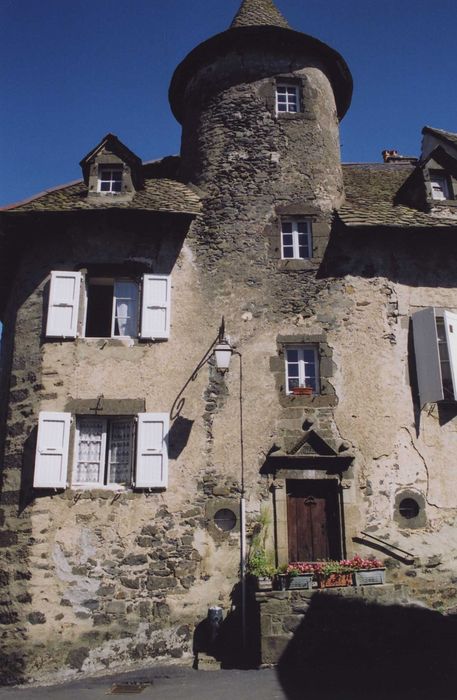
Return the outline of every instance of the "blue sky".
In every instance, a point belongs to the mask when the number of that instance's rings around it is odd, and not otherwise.
[[[179,151],[180,130],[169,109],[167,95],[169,81],[176,65],[197,43],[227,28],[239,6],[239,0],[0,0],[0,59],[3,70],[0,77],[2,101],[0,127],[0,204],[7,204],[80,177],[79,160],[110,130],[145,161]],[[342,123],[342,152],[344,161],[378,161],[383,148],[396,148],[403,154],[419,154],[421,129],[425,124],[457,132],[457,94],[455,78],[455,30],[457,15],[455,0],[442,0],[436,4],[418,0],[277,0],[277,5],[293,28],[318,37],[340,52],[348,63],[356,84],[352,106]]]

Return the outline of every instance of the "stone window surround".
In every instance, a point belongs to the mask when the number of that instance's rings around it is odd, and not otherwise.
[[[281,73],[270,79],[266,83],[263,91],[266,101],[267,107],[272,113],[276,120],[303,120],[306,116],[304,110],[304,102],[303,97],[306,80],[304,77],[295,75],[294,73]],[[277,112],[276,95],[276,90],[278,85],[288,85],[297,87],[298,108],[298,112]]]
[[[274,373],[276,387],[278,391],[280,405],[284,407],[304,407],[308,406],[313,408],[335,406],[338,402],[334,387],[329,380],[333,377],[335,366],[332,359],[333,352],[327,341],[326,334],[312,334],[299,333],[291,335],[277,335],[278,354],[270,358],[270,370]],[[286,394],[285,348],[291,345],[315,345],[318,351],[319,365],[318,379],[320,387],[320,393],[312,396],[297,396]]]
[[[393,518],[400,528],[405,529],[414,529],[423,528],[427,526],[426,507],[426,500],[422,493],[406,488],[405,488],[398,491],[395,497],[394,510]],[[419,505],[419,513],[414,518],[406,518],[402,516],[399,510],[399,504],[405,499],[413,499]]]
[[[225,541],[235,534],[238,536],[240,531],[240,504],[238,498],[232,498],[214,497],[207,501],[205,507],[205,517],[209,534],[211,535],[216,542],[221,542]],[[229,509],[236,515],[236,523],[233,529],[229,531],[222,530],[215,525],[214,517],[217,512],[222,509]]]
[[[118,201],[121,200],[130,201],[133,197],[136,191],[133,182],[131,168],[116,155],[111,153],[103,152],[98,154],[91,163],[89,172],[88,191],[88,197],[92,198],[104,198],[109,197],[114,198]],[[100,176],[100,172],[103,168],[110,169],[122,169],[122,187],[121,192],[112,192],[100,191],[99,186]]]
[[[275,216],[272,222],[266,226],[264,233],[269,242],[270,257],[277,260],[278,269],[286,271],[317,270],[324,256],[331,230],[330,221],[319,209],[306,203],[295,202],[287,205],[278,205],[275,209]],[[310,221],[311,231],[311,240],[312,248],[311,257],[306,259],[282,259],[281,242],[281,222],[282,218],[302,218]]]

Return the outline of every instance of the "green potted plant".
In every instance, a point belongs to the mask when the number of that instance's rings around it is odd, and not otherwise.
[[[265,550],[260,547],[258,547],[250,551],[247,568],[249,575],[255,578],[257,582],[257,590],[271,590],[273,586],[272,579],[275,573],[275,567],[271,562]]]

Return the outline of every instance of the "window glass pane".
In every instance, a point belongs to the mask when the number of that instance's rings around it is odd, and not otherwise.
[[[284,247],[283,250],[283,258],[286,259],[292,259],[294,258],[294,254],[293,247]]]
[[[87,294],[87,314],[85,334],[86,337],[111,337],[112,329],[113,299],[113,285],[89,284]]]
[[[288,363],[297,362],[298,362],[298,349],[288,349],[287,352],[287,359]]]
[[[119,182],[116,181],[112,183],[112,191],[119,192],[121,191],[121,188],[122,184],[119,180]]]
[[[287,246],[292,245],[293,245],[293,237],[292,233],[284,233],[283,236],[283,244]]]
[[[301,234],[306,234],[308,230],[308,222],[304,221],[298,221],[297,224],[297,231]]]
[[[287,108],[285,104],[278,104],[278,111],[283,112],[287,111]]]
[[[79,440],[77,448],[77,462],[75,479],[77,483],[102,483],[102,463],[104,459],[102,452],[102,443],[105,426],[105,421],[90,420],[79,423]]]
[[[299,386],[299,382],[298,378],[293,378],[289,377],[288,384],[288,390],[292,392],[293,388],[297,387]]]
[[[131,468],[132,440],[132,424],[130,420],[113,420],[110,425],[109,448],[109,470],[108,483],[125,483],[130,480]]]
[[[284,234],[290,233],[291,235],[292,231],[292,222],[290,221],[282,221],[282,225],[281,227]]]
[[[138,288],[136,283],[125,281],[116,281],[114,286],[115,304],[115,313],[114,336],[126,336],[133,337],[137,335],[137,320],[138,298]]]
[[[110,183],[105,181],[102,181],[100,184],[100,190],[103,191],[109,191],[110,187]]]
[[[310,257],[308,245],[302,245],[300,246],[299,247],[299,257],[302,258],[308,258]]]

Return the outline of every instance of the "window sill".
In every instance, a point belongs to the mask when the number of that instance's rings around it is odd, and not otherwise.
[[[131,347],[138,343],[138,339],[128,336],[105,338],[101,337],[101,338],[78,336],[78,341],[88,345],[95,345],[100,348],[107,346],[114,347]]]
[[[320,262],[315,258],[300,259],[298,258],[292,258],[288,259],[282,259],[278,261],[278,269],[281,270],[288,271],[315,270],[318,269]]]
[[[336,395],[332,394],[316,394],[309,396],[288,394],[280,393],[280,404],[284,407],[313,407],[317,408],[322,407],[332,407],[338,405],[338,399]]]

